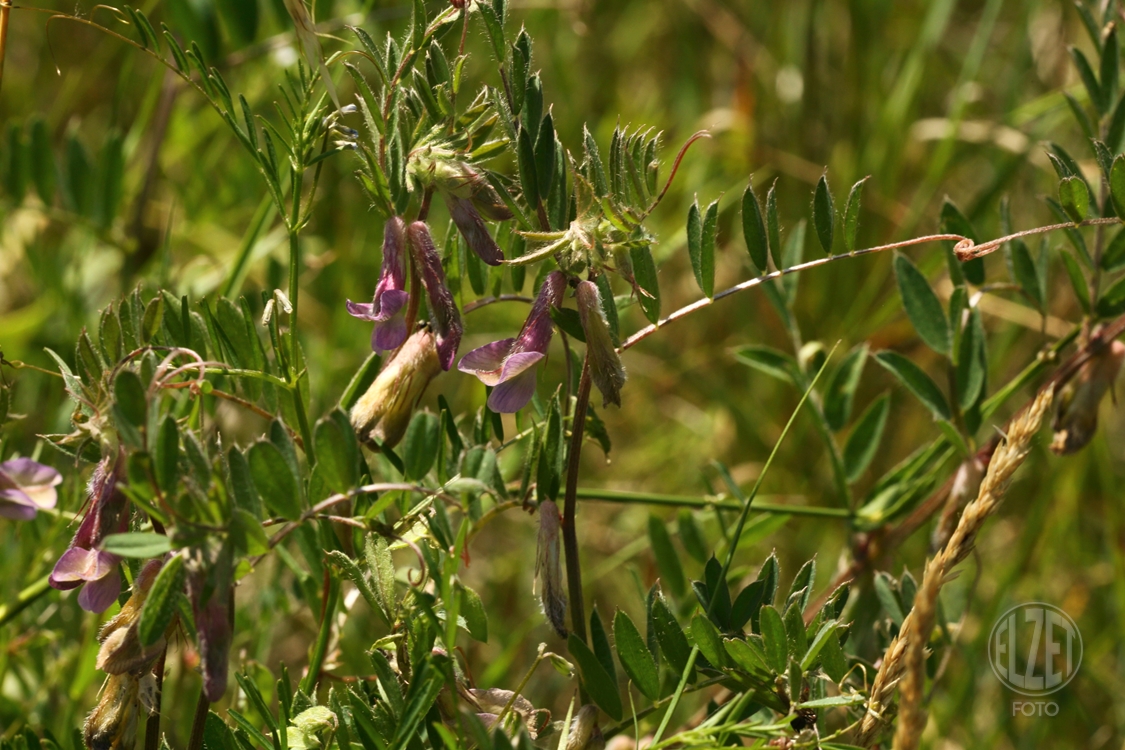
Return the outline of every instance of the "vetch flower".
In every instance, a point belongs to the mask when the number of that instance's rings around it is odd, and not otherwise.
[[[544,614],[560,638],[567,638],[565,619],[567,600],[563,587],[560,546],[561,519],[557,505],[552,501],[546,500],[541,502],[538,509],[539,521],[535,575],[537,582],[542,586],[541,599]]]
[[[550,316],[550,308],[559,306],[566,287],[566,277],[561,271],[552,271],[545,279],[520,334],[516,337],[493,342],[467,353],[458,364],[458,369],[476,376],[484,384],[493,388],[488,400],[489,409],[499,413],[515,413],[526,405],[534,393],[536,382],[536,364],[545,357],[553,332],[553,322]]]
[[[347,310],[352,316],[375,323],[371,341],[372,349],[378,351],[391,351],[402,345],[408,334],[405,318],[405,307],[410,295],[405,290],[405,257],[403,253],[405,230],[405,224],[402,219],[396,216],[387,221],[384,231],[382,268],[372,303],[357,303],[347,300]]]
[[[1099,406],[1106,393],[1112,386],[1125,360],[1125,343],[1114,340],[1084,363],[1077,374],[1057,398],[1057,410],[1051,426],[1055,433],[1050,447],[1055,454],[1066,455],[1076,452],[1088,444],[1096,434]]]
[[[0,517],[16,520],[29,520],[34,519],[39,508],[54,508],[57,501],[57,492],[55,487],[61,483],[63,477],[53,468],[39,463],[28,458],[17,458],[0,463]]]
[[[435,336],[428,326],[423,326],[411,336],[390,361],[385,363],[375,380],[351,410],[351,422],[360,441],[381,444],[389,448],[396,446],[404,435],[415,407],[432,379],[442,372]]]
[[[88,487],[89,507],[67,551],[60,557],[49,578],[50,585],[57,590],[68,590],[84,586],[78,597],[78,603],[84,610],[99,613],[109,608],[120,593],[121,581],[118,556],[98,549],[107,535],[127,531],[129,518],[127,498],[117,489],[118,471],[124,460],[118,457],[111,468],[109,456],[101,461],[95,469]]]
[[[414,221],[407,229],[407,238],[423,285],[426,290],[431,318],[436,337],[438,356],[443,370],[448,370],[452,367],[463,331],[460,314],[452,295],[446,286],[443,268],[426,222]]]
[[[620,406],[620,391],[626,380],[626,374],[613,341],[597,286],[592,281],[582,281],[577,285],[576,296],[580,321],[586,337],[587,354],[592,381],[603,395],[603,407],[611,403]]]

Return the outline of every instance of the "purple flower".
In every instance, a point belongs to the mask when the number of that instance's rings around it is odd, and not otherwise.
[[[463,331],[460,314],[452,295],[446,286],[443,268],[426,223],[422,221],[414,221],[407,229],[407,238],[413,254],[415,265],[427,294],[431,318],[437,342],[437,349],[442,369],[447,371],[452,367]]]
[[[35,517],[39,508],[54,508],[57,501],[56,486],[61,483],[62,477],[55,469],[27,458],[17,458],[0,463],[0,516],[14,520],[30,520]]]
[[[492,342],[467,353],[458,364],[458,370],[477,376],[483,384],[494,387],[488,399],[489,409],[501,413],[515,413],[526,405],[534,393],[536,382],[535,365],[544,358],[553,333],[553,322],[550,316],[550,307],[559,307],[566,284],[566,277],[561,271],[552,271],[544,280],[530,313],[518,337]]]
[[[452,218],[469,247],[488,265],[497,266],[503,262],[504,255],[489,232],[482,217],[472,199],[445,194],[446,202]]]
[[[408,334],[405,318],[405,306],[410,295],[405,290],[405,259],[403,252],[405,224],[397,215],[386,222],[384,232],[382,270],[371,303],[357,303],[347,300],[347,311],[355,317],[375,323],[371,341],[372,350],[387,351],[397,349],[406,339]]]
[[[576,296],[580,319],[586,338],[587,358],[589,362],[591,379],[603,395],[603,407],[611,403],[620,406],[620,391],[626,379],[625,371],[616,350],[605,315],[600,294],[595,283],[588,281],[582,281],[577,285]]]
[[[111,459],[107,457],[98,464],[90,481],[88,490],[90,506],[69,548],[57,562],[49,578],[50,585],[57,590],[69,590],[83,586],[78,598],[79,605],[87,611],[100,613],[109,608],[118,597],[121,585],[118,556],[98,549],[107,535],[127,531],[129,518],[127,498],[117,490],[118,468],[123,462],[120,458],[111,470],[109,463]]]

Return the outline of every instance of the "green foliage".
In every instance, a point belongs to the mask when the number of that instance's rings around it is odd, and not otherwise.
[[[558,12],[489,2],[376,9],[346,0],[306,4],[208,0],[53,19],[49,27],[86,28],[50,53],[43,26],[13,7],[21,44],[10,46],[4,93],[11,114],[0,137],[0,331],[0,460],[29,456],[62,472],[57,505],[0,527],[10,548],[0,593],[0,625],[11,642],[0,723],[3,748],[80,747],[82,718],[103,700],[98,624],[46,581],[83,519],[120,505],[94,543],[130,587],[108,611],[133,625],[146,681],[167,643],[171,666],[190,648],[201,669],[170,668],[159,723],[171,746],[370,749],[551,746],[596,720],[603,734],[655,733],[678,747],[805,741],[814,722],[822,747],[840,747],[864,706],[874,666],[912,608],[918,585],[903,565],[922,570],[921,522],[957,511],[944,490],[1054,368],[1125,311],[1125,111],[1113,7],[1076,6],[1090,39],[1068,50],[1082,88],[1060,89],[1055,32],[994,40],[996,15],[939,2],[919,12],[841,6],[731,7],[718,25],[761,48],[767,67],[735,60],[714,23],[688,23],[665,8],[634,2]],[[972,736],[956,723],[980,691],[986,629],[953,627],[966,611],[986,624],[1012,597],[1051,597],[1042,580],[1090,594],[1083,622],[1107,624],[1119,593],[1111,582],[1067,572],[1114,568],[1117,554],[1096,540],[1120,526],[1099,493],[1115,474],[1111,449],[1031,465],[1037,483],[1008,523],[1003,557],[981,536],[983,606],[963,575],[943,595],[930,647],[928,707],[954,742],[995,742],[1023,731],[1003,711]],[[419,384],[401,349],[369,353],[370,327],[347,316],[346,299],[366,301],[381,277],[378,228],[391,217],[427,222],[439,258],[424,268],[418,247],[401,248],[407,329],[465,336],[457,356]],[[566,290],[541,319],[556,336],[529,374],[529,401],[511,415],[496,412],[500,373],[474,380],[448,366],[477,346],[533,334],[521,304],[555,272]],[[1003,243],[1004,259],[960,262],[932,247],[873,257],[864,245],[915,236],[926,224],[974,242],[1060,221],[1070,249],[1020,236]],[[629,373],[621,411],[588,408],[582,389],[588,314],[603,315]],[[1066,723],[1117,727],[1102,689],[1121,682],[1105,669],[1080,688]],[[625,503],[680,506],[676,513],[573,503],[573,487],[628,486]],[[191,739],[194,696],[217,683],[216,665],[235,674]],[[1008,29],[1045,29],[1053,14],[990,3]],[[803,263],[808,225],[833,269],[756,278]],[[402,431],[356,430],[357,409],[394,408]],[[682,135],[713,105],[725,124],[689,152]],[[549,586],[566,639],[554,639],[531,594],[533,567],[545,611]],[[570,289],[583,278],[597,284],[602,309],[578,311]],[[1104,523],[1095,530],[1050,499],[1079,496]],[[816,556],[848,561],[833,583],[817,579]],[[27,77],[55,56],[64,75],[57,86]],[[845,71],[831,64],[849,35],[882,43],[854,46]],[[577,460],[583,431],[614,461]],[[87,497],[94,472],[113,473],[109,495]],[[746,184],[739,207],[722,211],[718,195]],[[838,217],[828,178],[852,187]],[[1090,663],[1112,663],[1112,647],[1092,643]],[[770,470],[766,498],[741,489]],[[640,118],[664,125],[680,149],[669,154],[659,132]],[[1048,144],[1041,165],[1019,138]],[[438,266],[450,301],[430,293]],[[661,51],[638,67],[633,49]],[[724,245],[745,243],[750,265]],[[740,282],[742,301],[721,301]],[[1027,553],[1050,544],[1050,561]],[[146,579],[143,560],[162,562]]]

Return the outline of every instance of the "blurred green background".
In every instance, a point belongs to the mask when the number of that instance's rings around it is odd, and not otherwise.
[[[663,130],[666,163],[693,131],[711,132],[689,151],[671,191],[652,219],[665,312],[698,298],[684,244],[687,207],[721,198],[717,289],[751,276],[737,208],[749,175],[761,193],[776,177],[782,223],[789,228],[808,215],[812,189],[826,167],[840,208],[849,185],[867,174],[860,247],[936,231],[943,197],[956,201],[983,238],[1000,236],[999,199],[1008,195],[1016,229],[1054,222],[1042,199],[1056,185],[1042,141],[1062,142],[1094,174],[1093,162],[1062,96],[1064,89],[1084,99],[1065,46],[1090,44],[1071,4],[1060,0],[903,1],[539,0],[511,3],[512,19],[529,30],[561,140],[577,152],[584,122],[604,145],[617,122]],[[44,346],[70,357],[78,330],[96,324],[98,310],[139,284],[197,298],[218,294],[265,191],[253,164],[203,99],[130,45],[44,11],[76,12],[75,3],[31,1],[13,10],[0,106],[1,160],[39,117],[57,160],[60,181],[86,187],[45,206],[30,184],[22,201],[0,197],[0,347],[5,358],[53,369]],[[1056,458],[1039,444],[945,600],[953,620],[968,606],[954,651],[932,695],[926,742],[931,747],[1121,747],[1125,733],[1125,515],[1121,508],[1125,422],[1107,402],[1098,438],[1078,456]],[[789,338],[763,294],[750,291],[707,308],[628,351],[623,408],[601,411],[614,444],[608,459],[589,444],[580,486],[700,496],[712,490],[711,460],[723,460],[745,487],[755,479],[800,393],[734,360],[732,348],[756,342],[791,350]],[[380,233],[344,155],[326,163],[314,219],[304,236],[301,319],[317,416],[330,408],[368,352],[369,328],[345,314],[344,299],[367,299],[378,273]],[[61,736],[79,723],[96,694],[94,619],[54,592],[0,631],[0,735],[21,726],[21,715]],[[483,595],[493,638],[465,653],[479,685],[513,687],[543,641],[562,651],[531,595],[535,520],[515,511],[492,522],[473,541],[466,579]],[[260,112],[267,112],[296,56],[282,0],[148,0],[137,5],[190,40]],[[924,366],[935,363],[902,312],[888,253],[835,263],[802,275],[796,310],[806,340],[898,349]],[[1008,606],[1033,599],[1060,605],[1077,621],[1085,638],[1086,656],[1076,680],[1054,697],[1062,709],[1056,718],[1012,718],[1010,695],[987,668],[986,641],[993,619]],[[586,501],[578,516],[588,595],[607,619],[616,608],[643,613],[641,594],[659,575],[646,539],[650,508]],[[1048,326],[1010,290],[1003,258],[998,253],[987,260],[991,289],[983,307],[990,340],[990,386],[1007,381],[1081,313],[1054,255]],[[240,609],[234,653],[242,660],[299,671],[315,631],[313,617],[286,597],[281,572],[267,565],[252,578]],[[851,540],[840,519],[781,516],[766,524],[738,557],[753,573],[772,548],[781,557],[783,586],[805,558],[818,556],[817,593],[828,585]],[[799,418],[763,488],[767,501],[837,506],[828,459],[810,418]],[[0,599],[7,600],[50,568],[72,532],[62,520],[42,515],[33,523],[0,522]],[[3,453],[30,452],[36,434],[68,431],[69,410],[59,379],[32,371],[4,369],[15,385],[12,411],[26,416],[5,431]],[[874,479],[938,432],[927,412],[869,362],[857,399],[856,412],[889,387],[895,392],[887,435],[868,476]],[[329,52],[352,45],[343,23],[361,25],[377,38],[405,27],[408,3],[316,0]],[[256,242],[240,291],[251,299],[285,282],[285,232],[274,218]],[[469,314],[463,351],[514,331],[524,311],[500,304]],[[179,655],[167,699],[182,723],[171,737],[183,743],[195,690],[190,655]],[[465,409],[484,403],[478,381],[452,371],[435,381],[424,402],[432,407],[439,393]],[[359,617],[341,636],[337,674],[355,674],[375,635]],[[545,669],[527,691],[531,701],[563,714],[573,687]],[[474,18],[468,38],[470,80],[498,83],[482,28]],[[883,563],[897,577],[905,565],[919,577],[929,535],[924,530]],[[120,196],[103,195],[105,155],[120,138],[125,176]],[[939,245],[909,251],[939,288],[948,271]],[[250,441],[263,426],[220,408],[218,422],[233,438]],[[70,471],[59,506],[75,512],[81,503],[81,478]],[[541,393],[559,381],[563,365],[556,353],[545,372]],[[112,27],[113,15],[82,0],[76,10]],[[714,513],[698,515],[712,542],[720,533]],[[622,318],[629,332],[646,323],[634,306]],[[688,576],[700,577],[702,566],[685,557]],[[67,473],[67,462],[49,451],[43,455]],[[336,71],[345,97],[352,82]]]

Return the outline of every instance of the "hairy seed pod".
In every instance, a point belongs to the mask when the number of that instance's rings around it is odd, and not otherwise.
[[[161,560],[150,560],[142,569],[134,584],[131,596],[120,612],[103,627],[98,637],[102,644],[97,657],[96,668],[109,674],[127,674],[140,675],[148,671],[165,646],[165,641],[162,637],[148,647],[142,645],[138,633],[141,611],[162,564]]]
[[[1096,433],[1100,403],[1113,384],[1125,358],[1125,343],[1114,341],[1084,363],[1078,373],[1058,396],[1056,412],[1052,424],[1054,435],[1050,448],[1055,454],[1066,455],[1076,452],[1087,445]]]
[[[605,741],[597,722],[598,714],[598,708],[592,704],[587,704],[582,706],[574,717],[570,728],[566,750],[603,750],[605,746]]]
[[[414,333],[391,360],[384,365],[375,380],[351,410],[351,422],[359,440],[374,446],[381,444],[392,449],[404,436],[414,410],[431,380],[442,372],[435,338],[429,327],[423,327]]]
[[[134,675],[111,675],[106,682],[99,703],[86,719],[84,730],[84,739],[87,747],[91,750],[132,750],[135,739],[138,716],[139,681]]]
[[[557,505],[553,501],[545,500],[539,504],[539,527],[535,576],[541,588],[540,595],[544,614],[560,638],[567,638],[567,630],[565,624],[567,601],[562,581],[562,571],[560,545],[561,519]]]

